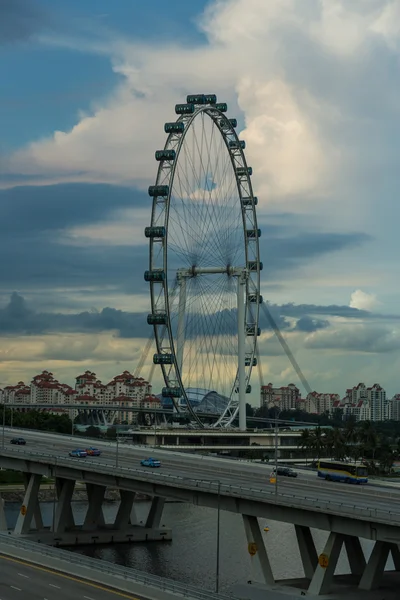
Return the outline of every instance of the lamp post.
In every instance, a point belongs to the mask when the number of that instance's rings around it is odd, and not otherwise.
[[[278,409],[276,409],[275,414],[275,495],[277,495],[278,491],[278,471],[277,473],[278,465],[278,418],[282,411]]]
[[[116,430],[116,465],[117,469],[119,465],[119,441],[118,430]]]
[[[2,445],[3,451],[5,448],[5,417],[6,413],[5,408],[5,402],[3,399],[3,415],[2,434]]]
[[[215,590],[218,595],[219,591],[219,581],[220,559],[220,493],[221,483],[222,482],[218,481],[218,487],[217,510],[217,529],[216,552],[216,581]]]

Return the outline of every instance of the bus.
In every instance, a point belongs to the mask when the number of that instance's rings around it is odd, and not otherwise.
[[[368,469],[363,465],[359,465],[349,462],[330,461],[324,460],[318,460],[318,477],[330,481],[339,481],[347,483],[364,484],[368,482]]]

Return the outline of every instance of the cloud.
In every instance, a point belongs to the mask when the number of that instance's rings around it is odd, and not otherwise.
[[[297,321],[295,329],[299,331],[310,332],[329,327],[330,323],[326,320],[317,319],[307,315],[302,317]]]
[[[376,295],[367,293],[361,290],[357,290],[351,294],[350,307],[359,309],[364,310],[370,311],[379,306],[380,302],[377,299]]]
[[[200,88],[218,93],[221,100],[229,101],[244,124],[242,134],[248,143],[248,158],[255,168],[255,181],[262,195],[261,199],[304,193],[313,195],[328,191],[333,169],[337,168],[341,150],[332,146],[324,132],[324,123],[344,126],[342,109],[328,102],[308,71],[293,62],[293,57],[318,56],[323,61],[322,47],[326,50],[326,40],[336,62],[340,62],[341,37],[344,31],[346,48],[355,50],[371,33],[364,23],[372,23],[376,11],[369,10],[366,19],[346,8],[344,3],[335,3],[340,10],[330,10],[326,2],[315,2],[305,8],[294,0],[230,0],[226,2],[214,1],[200,18],[200,26],[208,41],[190,46],[164,41],[160,45],[136,43],[117,35],[113,39],[107,34],[102,45],[96,37],[76,38],[61,36],[43,38],[44,43],[60,45],[87,52],[108,53],[113,69],[123,80],[104,102],[94,104],[90,112],[82,115],[70,131],[57,131],[49,138],[35,141],[16,153],[9,162],[7,173],[21,173],[37,177],[41,174],[60,181],[77,180],[145,184],[154,178],[156,167],[151,161],[154,150],[162,146],[165,139],[162,130],[163,123],[174,118],[173,111],[174,104],[184,99],[185,94]],[[351,41],[357,33],[360,43]]]
[[[40,6],[33,0],[1,0],[0,7],[0,44],[4,44],[28,39],[40,30],[47,23],[48,17]]]
[[[305,348],[312,349],[339,350],[345,352],[372,353],[386,353],[395,352],[400,349],[400,330],[360,323],[356,326],[351,326],[347,324],[342,324],[328,330],[318,331],[307,337],[305,341]]]
[[[50,332],[67,333],[72,332],[83,333],[112,331],[121,337],[130,338],[141,338],[150,336],[151,330],[146,321],[146,313],[130,313],[108,307],[99,311],[95,310],[69,314],[57,313],[44,313],[36,312],[29,308],[24,298],[15,291],[11,296],[9,303],[0,310],[0,332],[7,334],[14,334],[35,335]]]

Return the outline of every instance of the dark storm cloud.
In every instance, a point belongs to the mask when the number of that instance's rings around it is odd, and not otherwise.
[[[123,290],[139,292],[148,288],[143,280],[143,273],[148,263],[148,249],[143,235],[143,246],[114,246],[105,244],[81,246],[60,243],[60,239],[71,227],[108,222],[115,212],[121,209],[140,207],[145,203],[150,207],[147,195],[136,190],[114,186],[90,184],[65,184],[52,186],[20,187],[0,191],[0,219],[2,231],[0,238],[0,254],[8,259],[0,261],[0,281],[3,289],[53,289],[61,286],[80,288],[88,288],[101,285],[116,286]]]
[[[317,319],[307,315],[300,318],[297,322],[295,328],[296,330],[304,332],[311,332],[328,327],[330,325],[329,321]]]
[[[127,246],[61,244],[60,240],[71,227],[108,223],[119,209],[148,207],[150,217],[151,204],[146,193],[134,189],[102,184],[61,184],[49,186],[25,186],[0,191],[0,221],[2,225],[2,234],[0,238],[0,253],[8,259],[0,262],[0,281],[3,290],[22,289],[54,289],[61,286],[87,289],[104,284],[130,293],[147,291],[148,287],[143,280],[143,273],[148,263],[148,246],[143,236],[143,245]],[[315,233],[312,226],[301,235],[294,234],[293,222],[295,218],[289,216],[277,223],[267,224],[261,241],[261,253],[264,264],[263,280],[267,280],[279,273],[292,270],[324,254],[345,249],[366,241],[368,237],[363,234]]]
[[[268,279],[271,274],[281,271],[282,269],[289,270],[296,268],[301,264],[305,264],[310,260],[315,259],[324,255],[358,246],[372,240],[370,236],[362,232],[346,233],[331,233],[333,232],[321,233],[312,231],[305,231],[300,234],[290,235],[281,232],[281,227],[279,227],[278,233],[274,232],[273,226],[270,226],[267,235],[263,235],[260,240],[260,251],[264,268],[261,276]]]
[[[35,33],[48,23],[48,16],[35,0],[0,0],[0,44],[3,44],[28,39]]]
[[[105,331],[116,331],[120,336],[125,338],[148,337],[150,333],[150,329],[148,325],[144,314],[130,313],[107,307],[99,311],[87,311],[74,314],[50,313],[42,313],[33,311],[22,296],[14,291],[9,302],[5,307],[0,309],[0,333],[7,334],[13,334],[36,335],[49,332],[72,333],[95,333]]]
[[[0,309],[0,333],[9,334],[37,335],[50,332],[69,333],[97,333],[103,331],[116,331],[119,336],[125,338],[148,337],[151,332],[146,320],[146,313],[132,313],[108,307],[98,311],[94,310],[67,314],[59,313],[34,311],[20,294],[14,292],[6,306]],[[268,308],[275,322],[280,330],[311,332],[330,327],[329,321],[316,318],[311,313],[315,314],[327,307],[309,306],[310,316],[304,313],[304,306],[299,308],[299,314],[295,316],[297,306],[291,305],[291,319],[286,318],[283,313],[288,306],[273,305]],[[227,328],[219,333],[234,334],[237,320],[236,311],[232,309],[230,318],[226,316],[222,319],[220,313],[213,315],[219,324],[225,323]],[[261,306],[260,319],[260,326],[263,332],[272,329],[266,317],[265,312]],[[329,307],[332,315],[340,312],[341,307]],[[359,319],[364,317],[365,311],[352,310],[359,313]]]

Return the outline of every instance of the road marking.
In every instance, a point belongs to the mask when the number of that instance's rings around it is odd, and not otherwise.
[[[48,568],[39,566],[29,562],[23,560],[10,557],[0,554],[0,559],[6,560],[12,562],[40,571],[49,573],[55,576],[75,582],[96,589],[106,592],[110,594],[131,600],[140,600],[138,597],[127,594],[114,589],[115,588],[104,586],[80,579],[76,577],[59,572]]]
[[[59,589],[60,589],[60,586],[50,583],[49,582],[49,586]]]
[[[95,600],[93,598],[86,596],[84,596],[84,599],[89,600]]]
[[[26,575],[21,573],[18,573],[18,575],[25,578],[29,578],[30,577]]]
[[[15,586],[11,585],[10,587],[16,590],[21,591],[22,591],[21,588],[19,588]]]

